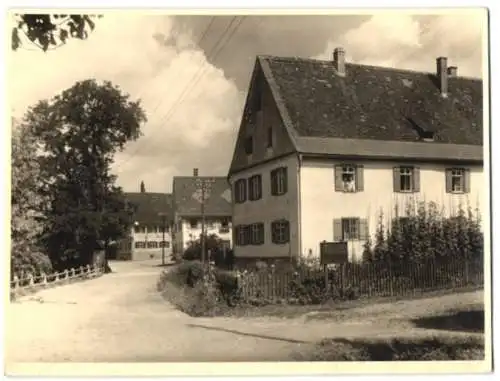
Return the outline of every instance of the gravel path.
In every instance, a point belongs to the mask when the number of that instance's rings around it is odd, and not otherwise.
[[[112,265],[114,272],[92,280],[42,291],[30,298],[26,298],[18,303],[11,303],[7,311],[7,329],[6,362],[135,362],[282,361],[291,360],[291,353],[305,351],[316,342],[326,337],[397,336],[419,334],[429,330],[416,329],[408,325],[407,318],[435,309],[450,308],[457,304],[472,304],[482,300],[482,292],[443,296],[438,298],[403,302],[362,308],[350,318],[338,320],[315,319],[308,315],[298,319],[259,318],[193,318],[177,310],[163,299],[156,290],[156,282],[162,270],[152,262],[117,262]]]
[[[113,263],[114,273],[92,280],[42,291],[17,303],[11,303],[7,311],[8,317],[6,355],[6,362],[160,362],[245,361],[272,361],[287,360],[290,352],[296,350],[301,344],[284,340],[251,336],[217,329],[201,328],[207,324],[206,319],[192,318],[176,310],[160,296],[155,287],[161,268],[153,266],[151,262],[133,263]]]

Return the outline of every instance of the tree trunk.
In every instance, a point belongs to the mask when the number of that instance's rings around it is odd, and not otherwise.
[[[108,256],[108,251],[109,244],[108,240],[105,241],[104,250],[104,272],[105,274],[112,273],[112,270],[109,265]]]

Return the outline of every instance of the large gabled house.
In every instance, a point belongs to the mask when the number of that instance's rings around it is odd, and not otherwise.
[[[194,168],[192,176],[174,176],[173,181],[173,214],[174,218],[173,231],[173,249],[174,255],[181,256],[191,242],[200,238],[202,231],[202,217],[204,213],[206,235],[216,234],[230,249],[232,243],[231,190],[226,177],[211,177],[198,175],[198,169]],[[202,182],[209,184],[203,194],[205,200],[202,206],[202,197],[201,186]]]
[[[483,80],[458,76],[458,68],[447,65],[447,57],[436,58],[436,72],[430,73],[346,63],[344,49],[337,48],[329,61],[309,59],[257,56],[228,175],[233,192],[234,253],[237,260],[252,259],[293,259],[300,255],[319,255],[320,242],[347,241],[350,261],[361,257],[365,240],[374,234],[380,209],[389,217],[396,206],[403,210],[407,203],[416,199],[435,202],[451,213],[462,203],[477,206],[483,213],[487,210],[486,183],[483,171]]]
[[[171,229],[173,221],[172,202],[172,195],[168,193],[146,192],[142,182],[140,192],[133,192],[125,193],[126,200],[133,205],[135,209],[131,231],[131,248],[130,259],[135,260],[160,259],[164,252],[166,260],[172,256],[172,238]]]

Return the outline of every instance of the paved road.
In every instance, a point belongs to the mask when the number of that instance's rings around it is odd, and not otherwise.
[[[275,361],[287,359],[289,353],[301,345],[285,339],[257,337],[235,331],[224,330],[224,319],[213,320],[192,318],[176,310],[160,296],[155,287],[161,269],[151,262],[133,263],[113,263],[114,273],[91,280],[41,291],[29,300],[11,304],[8,311],[7,342],[6,355],[7,361],[20,362],[150,362],[187,361],[191,362],[212,361]]]
[[[246,318],[193,318],[177,310],[163,299],[155,288],[161,270],[154,261],[142,262],[117,262],[111,265],[115,272],[95,279],[42,291],[29,300],[10,304],[7,313],[8,324],[6,328],[7,339],[6,352],[6,362],[133,362],[282,361],[291,360],[291,352],[303,351],[325,337],[351,337],[421,335],[423,331],[408,324],[408,318],[424,313],[436,313],[456,306],[481,302],[483,295],[481,291],[455,295],[447,295],[432,299],[373,305],[349,312],[349,317],[342,320],[317,320],[310,316],[294,319]]]

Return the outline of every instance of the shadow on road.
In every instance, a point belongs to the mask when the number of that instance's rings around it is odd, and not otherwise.
[[[472,310],[470,311],[460,311],[453,314],[419,318],[412,321],[417,328],[436,329],[450,331],[477,332],[484,332],[484,310]]]
[[[232,333],[238,335],[253,337],[270,340],[282,341],[291,343],[300,344],[310,344],[310,342],[305,341],[286,338],[274,336],[250,333],[234,330],[217,327],[213,327],[196,324],[187,324],[187,326],[197,328],[201,328],[218,331]]]

